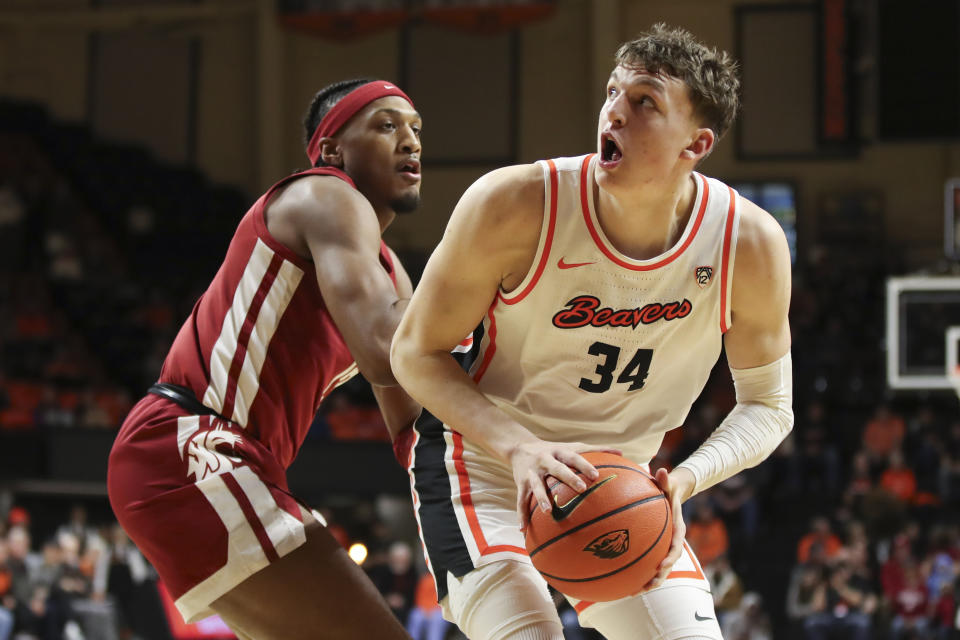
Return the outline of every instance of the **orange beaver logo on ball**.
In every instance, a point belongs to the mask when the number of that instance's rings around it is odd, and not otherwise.
[[[587,545],[583,550],[588,551],[600,558],[609,559],[615,558],[625,553],[629,548],[629,532],[625,529],[619,529],[601,535],[596,538]]]

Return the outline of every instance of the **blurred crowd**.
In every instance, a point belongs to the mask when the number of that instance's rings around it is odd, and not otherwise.
[[[718,614],[728,640],[853,638],[906,639],[958,639],[956,578],[960,567],[960,409],[954,396],[935,392],[891,395],[885,386],[883,354],[885,277],[903,272],[902,251],[856,211],[856,199],[844,200],[844,225],[819,213],[817,237],[800,237],[791,312],[796,420],[794,431],[769,460],[689,501],[684,512],[690,540],[713,586]],[[100,143],[81,128],[51,122],[37,107],[0,102],[0,171],[0,371],[0,434],[44,429],[116,429],[133,402],[156,377],[169,343],[217,266],[236,223],[251,202],[244,194],[210,184],[192,170],[160,166],[141,150]],[[15,632],[37,638],[130,637],[129,594],[154,580],[150,569],[114,524],[93,528],[76,519],[39,537],[13,510],[0,535],[0,640]],[[398,537],[368,523],[342,526],[344,544],[365,539],[371,552],[364,566],[414,637],[436,640],[458,634],[441,620],[414,530]],[[358,378],[330,395],[308,436],[314,440],[385,440],[388,436],[368,386]],[[721,361],[683,426],[669,433],[653,466],[673,466],[686,457],[736,403],[725,362]],[[573,611],[557,598],[569,638],[595,638],[591,631],[578,629]],[[401,256],[414,276],[425,255]],[[358,518],[340,513],[331,522],[352,522]],[[870,242],[843,233],[851,227]],[[115,628],[112,636],[88,631]]]
[[[88,525],[86,508],[76,504],[65,522],[36,541],[29,513],[22,507],[10,508],[0,525],[0,640],[127,640],[133,637],[134,626],[144,623],[146,616],[141,615],[144,588],[154,579],[153,571],[117,523],[95,526]]]

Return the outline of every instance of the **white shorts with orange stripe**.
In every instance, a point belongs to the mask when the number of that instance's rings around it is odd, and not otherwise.
[[[530,582],[547,587],[527,555],[516,507],[516,491],[510,467],[474,447],[459,434],[434,421],[416,425],[416,438],[407,462],[416,513],[429,567],[434,576],[445,617],[463,628],[483,629],[486,614],[476,615],[491,599],[505,603],[491,612],[490,629],[501,628],[506,616],[513,620],[548,620],[557,617],[549,598],[530,598]],[[662,587],[644,594],[614,602],[590,603],[570,599],[585,626],[595,626],[610,640],[642,637],[669,639],[688,637],[720,637],[708,582],[692,550],[685,544],[683,553]],[[472,640],[501,637],[494,632],[473,631]],[[636,635],[641,621],[652,631],[650,635]],[[699,635],[689,635],[690,627]],[[476,571],[475,577],[463,578]],[[517,571],[525,577],[516,579]]]

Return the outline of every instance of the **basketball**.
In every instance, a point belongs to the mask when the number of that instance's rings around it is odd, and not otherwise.
[[[566,595],[582,600],[597,602],[615,600],[638,593],[656,573],[657,568],[668,552],[673,534],[672,517],[669,501],[651,476],[638,465],[618,455],[602,452],[589,452],[582,455],[599,470],[599,477],[580,494],[553,478],[548,484],[553,503],[551,513],[543,513],[531,499],[532,515],[526,533],[526,548],[533,563],[550,585]]]

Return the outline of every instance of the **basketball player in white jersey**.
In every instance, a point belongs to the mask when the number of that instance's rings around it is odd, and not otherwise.
[[[544,583],[525,555],[522,529],[531,496],[545,512],[551,509],[544,478],[551,475],[578,491],[586,487],[575,471],[593,479],[598,473],[579,453],[592,449],[614,449],[644,466],[656,453],[665,432],[681,425],[724,347],[736,388],[738,404],[695,453],[669,473],[660,468],[655,476],[671,501],[675,524],[673,545],[654,579],[636,596],[606,603],[573,602],[583,624],[598,629],[608,640],[721,638],[706,579],[685,541],[680,505],[690,497],[767,457],[793,425],[789,326],[790,262],[785,236],[772,217],[722,183],[694,171],[735,119],[739,82],[728,54],[703,46],[686,31],[659,25],[619,49],[599,117],[596,154],[503,168],[480,178],[461,198],[392,342],[392,364],[399,383],[445,424],[440,428],[416,427],[406,461],[423,538],[445,614],[472,639],[561,640],[562,629]],[[460,369],[449,353],[480,321],[476,358],[468,373]]]

